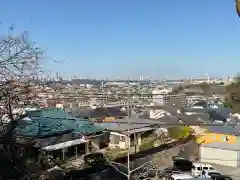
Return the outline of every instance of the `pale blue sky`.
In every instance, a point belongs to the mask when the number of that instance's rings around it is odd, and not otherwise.
[[[145,77],[163,77],[167,76],[173,78],[180,76],[202,76],[207,72],[212,75],[233,75],[240,71],[240,21],[235,12],[234,0],[67,0],[1,0],[0,20],[5,21],[2,30],[13,23],[18,32],[22,31],[26,28],[30,33],[31,37],[44,49],[48,49],[47,55],[54,59],[60,61],[64,60],[63,64],[56,64],[49,62],[44,62],[49,71],[55,72],[58,71],[66,77],[76,75],[77,77],[116,78],[136,78],[141,75]]]

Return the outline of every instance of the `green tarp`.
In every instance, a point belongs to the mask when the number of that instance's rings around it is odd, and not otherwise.
[[[102,128],[94,124],[93,124],[91,120],[79,119],[73,116],[62,110],[53,108],[55,109],[44,109],[33,111],[29,111],[26,115],[26,116],[20,119],[18,123],[18,125],[16,129],[16,135],[23,136],[34,137],[47,136],[67,131],[84,135],[89,134],[100,132],[102,131]]]

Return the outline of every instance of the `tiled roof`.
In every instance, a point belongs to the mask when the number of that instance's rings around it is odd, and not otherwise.
[[[227,150],[239,151],[240,149],[240,145],[239,143],[233,144],[232,144],[225,142],[212,142],[214,143],[204,144],[201,145],[202,147],[213,148]]]
[[[209,115],[207,114],[201,114],[197,115],[179,115],[179,118],[184,124],[189,125],[199,125],[203,124],[208,121]]]
[[[93,110],[90,114],[90,117],[96,118],[111,117],[120,117],[128,115],[117,108],[111,107],[103,107],[101,108],[97,108]]]
[[[39,109],[41,110],[32,111],[28,112],[25,117],[20,119],[18,122],[18,126],[16,129],[16,135],[20,136],[39,137],[49,136],[60,133],[66,131],[71,131],[74,133],[85,134],[89,134],[99,132],[103,129],[93,124],[92,121],[88,120],[79,119],[59,109]]]
[[[121,119],[114,121],[116,122],[106,123],[101,123],[100,125],[106,129],[112,131],[119,131],[124,132],[122,131],[127,131],[128,129],[132,130],[136,129],[135,130],[142,128],[141,129],[158,126],[161,124],[165,125],[164,124],[163,122],[160,122],[156,120],[145,119],[141,118],[130,117],[126,117],[126,118]]]
[[[211,126],[207,127],[208,130],[214,133],[225,134],[234,135],[239,136],[240,134],[240,125],[238,124],[235,126],[231,125],[233,126],[228,125],[230,126],[225,125],[227,126]]]
[[[71,109],[69,110],[71,114],[72,114],[78,117],[87,117],[96,118],[113,117],[121,117],[126,116],[126,113],[123,112],[119,109],[121,108],[111,107],[99,107],[95,109],[85,109],[81,108]]]

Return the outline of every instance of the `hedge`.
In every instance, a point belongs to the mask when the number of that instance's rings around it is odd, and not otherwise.
[[[154,144],[155,140],[154,139],[146,141],[141,144],[140,143],[139,150],[141,151],[149,149],[154,148]]]
[[[182,127],[172,127],[168,128],[168,133],[170,138],[175,139],[180,139],[188,136],[192,131],[193,130],[189,127],[185,126],[180,126]]]

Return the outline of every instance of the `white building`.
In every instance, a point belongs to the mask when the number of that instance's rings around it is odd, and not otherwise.
[[[171,93],[173,89],[171,88],[166,88],[163,86],[159,86],[155,88],[152,92],[153,103],[156,105],[163,105],[165,103],[164,98],[167,94]]]
[[[212,143],[206,144],[201,145],[200,150],[200,161],[203,162],[211,163],[225,166],[236,167],[240,167],[240,143],[232,144],[230,144],[226,142],[216,142]]]

